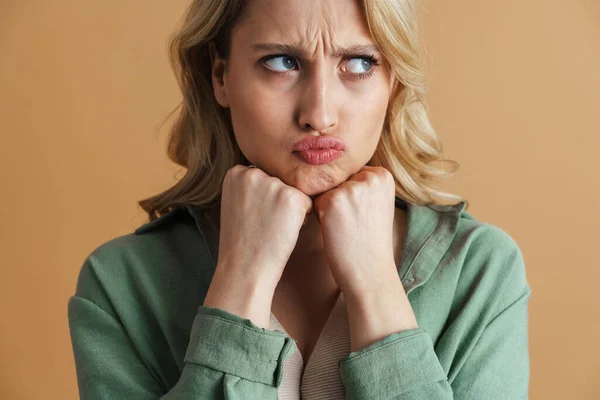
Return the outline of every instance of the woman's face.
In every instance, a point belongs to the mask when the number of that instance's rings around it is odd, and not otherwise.
[[[213,82],[216,99],[221,106],[230,108],[234,132],[238,145],[248,160],[269,174],[313,197],[336,187],[369,162],[377,146],[382,130],[392,84],[388,67],[370,34],[366,22],[355,0],[324,1],[288,0],[253,0],[248,3],[244,16],[232,32],[230,57],[225,68],[222,60],[216,59],[213,63]],[[319,136],[341,139],[344,150],[314,150],[306,152],[294,151],[294,146],[299,140]],[[337,155],[336,159],[326,159],[325,153]]]

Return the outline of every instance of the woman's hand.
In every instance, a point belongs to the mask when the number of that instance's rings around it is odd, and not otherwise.
[[[378,287],[396,271],[393,250],[393,228],[395,205],[395,183],[391,173],[384,168],[365,166],[344,183],[314,199],[314,206],[321,225],[321,230],[326,253],[333,276],[342,291],[351,292]]]
[[[218,307],[252,320],[261,327],[269,327],[270,306],[275,289],[281,277],[288,260],[296,245],[306,215],[312,211],[312,200],[301,191],[284,183],[278,178],[269,175],[260,169],[237,165],[228,171],[224,179],[221,200],[220,235],[218,262],[214,277],[206,297],[205,304],[214,307]]]
[[[390,172],[381,167],[365,166],[345,182],[320,196],[313,201],[314,207],[320,222],[324,245],[332,274],[346,301],[351,337],[351,351],[357,351],[374,342],[396,332],[418,328],[416,318],[403,287],[396,268],[393,247],[395,200],[395,182]]]

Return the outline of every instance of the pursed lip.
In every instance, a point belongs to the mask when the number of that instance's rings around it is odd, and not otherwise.
[[[293,146],[293,151],[301,151],[315,149],[326,149],[345,150],[345,145],[342,139],[330,136],[322,136],[316,137],[312,136],[310,137],[304,138],[296,142]]]

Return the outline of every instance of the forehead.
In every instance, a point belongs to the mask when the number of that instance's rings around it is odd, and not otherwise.
[[[237,40],[244,45],[249,45],[266,42],[292,44],[302,47],[308,50],[320,46],[330,49],[340,46],[344,46],[360,44],[375,44],[369,32],[368,26],[357,0],[248,0],[244,16],[237,29]]]

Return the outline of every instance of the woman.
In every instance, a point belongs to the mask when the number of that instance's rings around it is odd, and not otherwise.
[[[530,296],[522,254],[513,239],[498,227],[475,220],[465,209],[465,200],[445,206],[442,201],[462,198],[432,189],[433,180],[450,174],[432,164],[441,160],[441,145],[427,119],[415,2],[411,1],[193,0],[171,48],[184,99],[169,145],[170,158],[188,169],[186,175],[168,191],[140,202],[151,220],[133,233],[113,239],[95,249],[84,262],[68,311],[80,393],[82,399],[490,399],[526,399],[529,376],[527,304]]]

